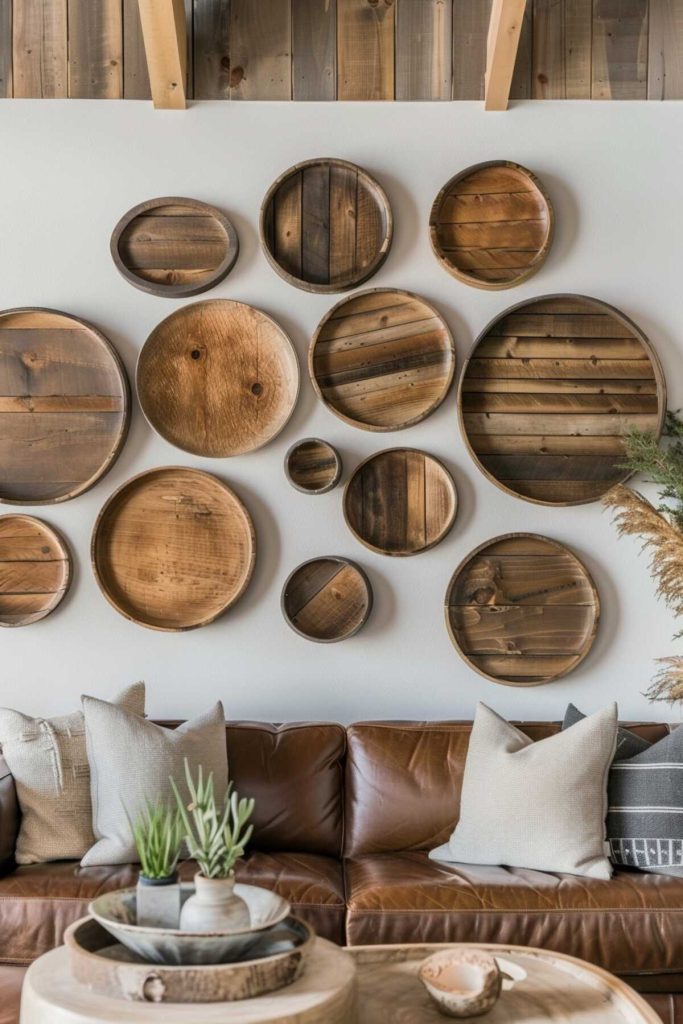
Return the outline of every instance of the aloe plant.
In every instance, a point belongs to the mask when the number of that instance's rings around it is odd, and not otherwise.
[[[131,827],[143,874],[146,878],[153,879],[167,878],[175,874],[180,855],[184,829],[182,819],[177,809],[159,802],[154,805],[148,802]]]

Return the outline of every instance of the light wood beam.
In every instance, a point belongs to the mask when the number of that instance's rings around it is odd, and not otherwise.
[[[487,43],[487,65],[485,77],[485,110],[507,110],[511,85],[527,0],[493,0]]]
[[[186,108],[187,40],[186,17],[184,0],[139,0],[140,17],[151,90],[154,107],[160,109],[182,109]]]

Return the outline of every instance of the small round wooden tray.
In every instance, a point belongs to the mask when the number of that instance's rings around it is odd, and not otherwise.
[[[340,480],[343,468],[341,457],[334,447],[326,441],[316,438],[307,438],[293,444],[286,454],[284,464],[287,477],[294,488],[306,494],[317,495],[326,493],[333,489]]]
[[[456,361],[453,338],[447,325],[434,308],[418,295],[400,289],[370,289],[343,300],[333,307],[318,326],[309,351],[309,371],[314,388],[323,402],[344,421],[365,430],[386,431],[406,428],[426,418],[443,402],[452,383]]]
[[[225,278],[235,264],[239,249],[238,237],[230,220],[218,209],[197,200],[177,197],[162,197],[143,202],[127,212],[117,224],[111,237],[110,250],[117,269],[128,282],[146,292],[167,297],[187,297],[206,291]]]
[[[475,344],[461,374],[458,403],[461,431],[472,456],[492,482],[514,495],[544,505],[572,505],[594,501],[630,475],[622,466],[625,454],[624,438],[632,427],[660,436],[666,415],[666,385],[656,354],[638,327],[616,309],[600,301],[580,295],[550,295],[513,306],[487,326]]]
[[[454,522],[457,510],[457,492],[451,475],[436,457],[416,449],[393,447],[372,455],[358,466],[346,486],[343,506],[346,523],[360,542],[372,550],[384,554],[398,556],[414,555],[435,546],[448,534]]]
[[[532,172],[518,164],[507,161],[492,161],[470,167],[453,177],[441,190],[433,203],[430,219],[430,238],[435,253],[447,271],[462,282],[482,289],[497,290],[511,287],[531,277],[545,261],[552,242],[554,223],[553,209],[543,186]]]
[[[91,554],[95,577],[106,598],[119,613],[142,626],[165,631],[183,631],[207,625],[233,605],[244,593],[252,574],[255,558],[255,536],[251,519],[243,503],[228,486],[209,473],[183,467],[161,467],[139,474],[114,492],[100,512],[92,535]]]
[[[62,600],[70,586],[72,570],[70,553],[65,541],[51,528],[41,520],[21,514],[0,515],[0,627],[15,627],[28,625],[48,616]]]
[[[258,309],[233,300],[207,300],[182,307],[164,320],[153,330],[142,349],[137,365],[137,391],[141,407],[151,426],[168,442],[194,455],[219,458],[242,454],[263,447],[283,429],[295,406],[299,390],[299,369],[296,354],[288,336],[276,322]]]
[[[126,440],[129,418],[129,385],[121,360],[105,336],[88,322],[62,312],[39,308],[21,308],[0,312],[0,501],[10,504],[34,505],[58,503],[75,497],[92,487],[110,468]]]
[[[330,643],[347,639],[357,633],[367,621],[373,605],[373,594],[370,582],[363,570],[355,563],[348,559],[332,556],[310,559],[298,566],[287,579],[282,592],[281,605],[284,617],[293,630],[306,639],[321,643]]]
[[[358,286],[371,277],[386,259],[392,240],[393,220],[388,198],[380,185],[364,170],[349,162],[336,159],[313,159],[290,168],[273,183],[263,200],[260,216],[260,237],[266,257],[277,273],[290,284],[311,292],[327,293],[342,292]]]
[[[495,682],[517,686],[532,686],[554,681],[576,668],[588,654],[595,638],[600,614],[599,595],[588,570],[569,549],[557,542],[535,534],[511,533],[485,542],[468,555],[454,572],[446,592],[445,613],[448,632],[458,653],[478,673]]]

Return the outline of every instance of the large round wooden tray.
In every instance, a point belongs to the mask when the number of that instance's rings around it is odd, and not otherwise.
[[[330,443],[318,438],[305,438],[292,445],[286,453],[284,464],[287,477],[294,488],[303,493],[314,495],[324,494],[333,489],[340,480],[343,467],[340,455]]]
[[[311,292],[329,293],[346,291],[361,284],[372,276],[386,259],[392,241],[393,223],[390,205],[384,190],[369,174],[352,163],[336,159],[314,159],[291,167],[273,183],[263,201],[260,218],[260,232],[263,249],[270,264],[288,283]]]
[[[472,456],[489,479],[509,493],[540,504],[571,505],[594,501],[630,475],[623,467],[625,436],[632,427],[660,436],[666,413],[666,389],[663,373],[656,355],[642,332],[618,310],[598,300],[576,295],[551,295],[513,306],[487,326],[472,350],[461,376],[458,400],[461,429]]]
[[[441,190],[433,203],[430,219],[430,238],[435,253],[447,271],[462,282],[482,289],[499,290],[518,284],[532,276],[545,261],[552,242],[554,217],[550,201],[542,185],[533,173],[520,165],[506,161],[492,161],[471,167],[454,176]]]
[[[255,533],[246,507],[229,487],[211,474],[185,467],[163,467],[148,471],[129,480],[110,497],[98,516],[92,536],[91,551],[93,569],[102,592],[117,611],[138,624],[159,630],[178,631],[200,627],[213,621],[239,599],[250,581],[255,558]]]
[[[392,448],[374,454],[358,466],[347,484],[344,495],[344,516],[349,528],[366,547],[383,554],[399,556],[413,555],[437,545],[451,529],[457,512],[457,494],[452,477],[439,460],[423,451],[409,448]]]
[[[228,457],[252,451],[265,445],[283,429],[295,406],[299,388],[299,369],[296,355],[288,336],[276,322],[258,309],[233,300],[207,300],[185,306],[169,316],[153,330],[142,349],[137,365],[137,392],[143,412],[152,426],[165,440],[191,454],[207,457]]]
[[[0,312],[0,502],[28,505],[50,504],[71,499],[93,486],[108,471],[126,439],[129,417],[129,386],[121,360],[105,336],[88,322],[62,312],[39,308],[21,308]]]
[[[187,297],[206,291],[225,278],[232,268],[237,258],[239,247],[237,235],[231,222],[220,210],[197,200],[177,197],[162,197],[143,202],[127,212],[116,225],[110,243],[111,255],[118,270],[129,283],[146,292],[167,297]]]
[[[71,557],[65,541],[43,521],[26,515],[10,514],[0,516],[0,627],[15,627],[28,625],[48,616],[64,598],[71,581]]]
[[[332,308],[317,328],[309,352],[309,372],[316,392],[329,409],[346,422],[366,430],[383,431],[402,429],[419,422],[431,414],[444,400],[452,382],[456,363],[453,338],[447,325],[433,307],[417,295],[398,289],[370,289],[343,300]]]
[[[296,568],[287,579],[282,592],[281,604],[284,617],[293,630],[306,639],[322,643],[341,641],[354,635],[363,627],[371,612],[373,600],[372,588],[364,571],[355,563],[345,558],[327,556],[309,560]]]
[[[446,624],[456,650],[475,671],[495,682],[519,686],[530,686],[550,682],[563,676],[578,666],[588,654],[595,638],[600,612],[598,591],[587,569],[570,550],[557,542],[535,534],[512,533],[485,542],[468,555],[455,571],[448,585],[445,601]]]

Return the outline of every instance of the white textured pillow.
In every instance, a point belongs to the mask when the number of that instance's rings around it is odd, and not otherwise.
[[[0,743],[3,755],[14,778],[22,817],[14,856],[19,865],[66,859],[80,859],[94,842],[90,788],[90,778],[86,747],[84,717],[82,711],[51,719],[33,718],[11,709],[0,709]],[[112,704],[140,717],[144,716],[145,684],[139,681],[125,689],[113,699]]]
[[[93,828],[96,842],[80,861],[83,867],[138,862],[130,824],[148,802],[174,801],[169,779],[173,776],[182,792],[184,785],[184,758],[188,759],[193,775],[201,764],[206,778],[212,771],[217,801],[223,801],[227,786],[228,764],[223,704],[219,702],[205,714],[174,729],[169,729],[139,718],[122,709],[89,697],[83,697],[88,758],[90,763]]]
[[[610,878],[612,871],[605,845],[605,821],[607,809],[607,776],[616,746],[617,708],[615,703],[564,731],[535,742],[480,702],[471,733],[462,786],[460,818],[449,842],[430,853],[432,859],[487,865],[504,865],[605,879]]]

